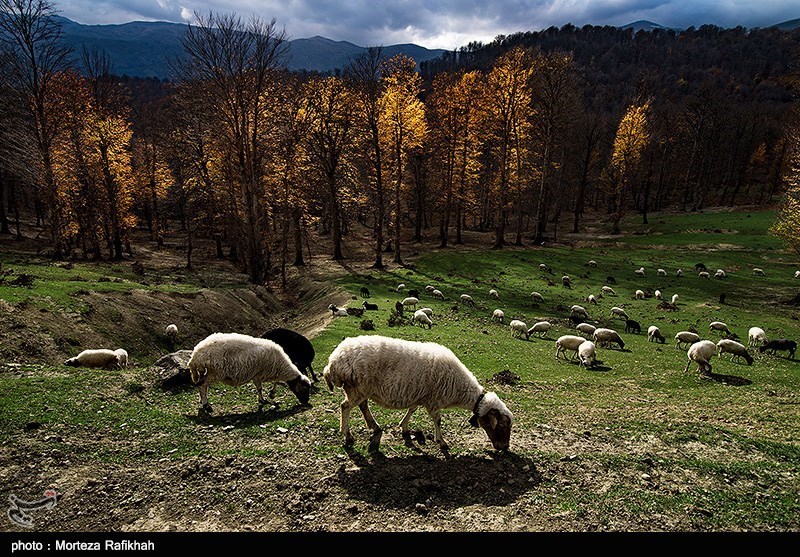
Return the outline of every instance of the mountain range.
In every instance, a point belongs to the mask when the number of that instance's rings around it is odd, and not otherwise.
[[[128,76],[169,78],[171,74],[169,62],[184,55],[181,40],[187,29],[186,24],[163,22],[146,22],[138,21],[122,24],[86,25],[58,16],[62,25],[64,40],[78,52],[84,46],[91,50],[105,51],[111,59],[114,73]],[[336,41],[318,36],[288,40],[287,65],[290,70],[303,70],[329,72],[344,68],[353,59],[367,49],[346,41]],[[414,44],[398,44],[383,47],[384,53],[388,58],[400,52],[411,57],[418,63],[437,58],[446,51],[440,49],[430,49]],[[650,21],[637,21],[620,27],[626,29],[649,31],[668,28]],[[800,19],[794,19],[771,26],[788,31],[800,28]]]

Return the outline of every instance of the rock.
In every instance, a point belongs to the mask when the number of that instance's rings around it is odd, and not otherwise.
[[[644,473],[641,475],[641,479],[645,481],[650,481],[652,477],[648,474]]]
[[[234,426],[232,425],[222,426],[222,431],[228,431],[234,429]]]
[[[417,503],[415,506],[415,510],[418,514],[423,515],[423,516],[428,514],[429,510],[425,504],[421,503]]]
[[[278,432],[283,434],[288,433],[288,429],[281,427],[277,427],[277,430]]]
[[[40,428],[42,424],[40,422],[34,421],[30,421],[25,424],[25,430],[30,431],[36,430],[36,429]]]
[[[192,384],[188,366],[188,362],[191,357],[192,350],[181,350],[167,355],[160,358],[151,366],[150,371],[154,372],[160,378],[162,388],[167,389],[173,389]]]
[[[355,504],[348,506],[346,509],[349,513],[354,514],[358,514],[360,511],[359,507]]]

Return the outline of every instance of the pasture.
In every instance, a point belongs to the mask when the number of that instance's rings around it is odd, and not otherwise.
[[[761,326],[770,338],[800,339],[797,262],[766,234],[772,212],[674,216],[652,215],[652,224],[634,234],[599,240],[586,247],[515,247],[494,251],[471,248],[426,251],[403,266],[382,273],[360,265],[334,281],[351,296],[349,307],[361,306],[360,288],[366,285],[379,309],[358,317],[337,317],[314,339],[316,372],[320,374],[331,351],[344,337],[373,333],[449,346],[487,389],[496,391],[515,415],[510,454],[493,453],[483,431],[470,429],[465,410],[444,411],[443,432],[451,451],[446,459],[429,436],[406,447],[397,426],[404,413],[370,406],[385,431],[379,454],[367,451],[368,431],[357,409],[350,418],[356,446],[346,452],[337,428],[341,390],[329,393],[323,382],[315,384],[310,407],[300,407],[288,389],[278,388],[278,405],[259,412],[254,387],[212,386],[208,397],[216,413],[199,417],[197,389],[163,391],[145,365],[121,371],[70,369],[53,362],[4,366],[0,378],[0,475],[3,493],[32,496],[52,485],[65,495],[54,510],[36,515],[37,528],[56,530],[364,530],[623,531],[795,531],[800,529],[800,360],[750,351],[756,359],[752,367],[714,356],[712,377],[702,377],[672,339],[679,330],[692,330],[716,343],[720,336],[707,330],[710,321],[724,321],[746,346],[749,327]],[[625,342],[624,350],[598,348],[599,367],[588,370],[555,357],[555,338],[576,332],[568,318],[572,304],[585,306],[594,325],[617,329]],[[433,308],[433,329],[388,323],[394,304],[413,288],[421,290],[420,306]],[[512,338],[509,320],[554,323],[546,338]],[[658,310],[655,298],[633,299],[636,289],[679,295],[677,311]],[[624,321],[610,316],[610,307],[619,306],[642,325],[642,334],[626,334]],[[431,421],[422,409],[412,418],[412,429],[432,434]],[[615,293],[590,306],[585,297],[598,294],[610,275]],[[657,324],[667,344],[647,343],[646,329]],[[713,275],[709,281],[698,278],[693,266],[702,261]],[[440,289],[447,299],[438,301],[423,291],[427,284]],[[474,309],[457,302],[464,292],[476,300]],[[490,319],[495,308],[505,311],[504,325]],[[375,331],[361,331],[361,319],[372,319]],[[532,304],[530,292],[540,291],[545,302]],[[717,267],[727,271],[726,279],[713,279]],[[571,276],[572,288],[561,287],[563,274]],[[766,277],[753,276],[752,267],[764,268]],[[406,283],[405,294],[394,291],[398,283]],[[150,364],[159,354],[138,358]],[[488,297],[494,287],[501,300]],[[633,274],[644,266],[644,278]]]

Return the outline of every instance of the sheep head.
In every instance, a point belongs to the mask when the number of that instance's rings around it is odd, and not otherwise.
[[[489,392],[485,396],[478,410],[487,410],[482,414],[478,413],[472,416],[469,423],[474,427],[480,427],[484,429],[495,450],[502,451],[508,450],[510,443],[510,437],[513,420],[513,415],[495,393]]]
[[[310,396],[311,381],[304,375],[302,374],[298,377],[288,381],[286,383],[289,388],[295,395],[301,404],[308,404]]]

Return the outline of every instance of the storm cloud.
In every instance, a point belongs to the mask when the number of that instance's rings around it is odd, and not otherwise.
[[[279,26],[285,28],[290,39],[319,35],[336,40],[345,40],[361,45],[373,45],[412,42],[431,48],[455,48],[476,40],[486,42],[500,35],[567,24],[622,25],[638,20],[649,20],[668,27],[683,28],[711,24],[727,27],[764,27],[800,16],[800,8],[795,0],[723,0],[508,0],[496,2],[481,0],[394,0],[390,2],[362,0],[73,0],[54,0],[62,15],[82,23],[119,23],[136,20],[160,20],[177,22],[190,20],[194,11],[235,12],[244,17],[254,14],[267,19],[275,18]]]

